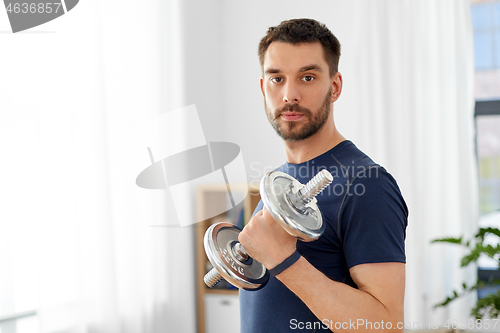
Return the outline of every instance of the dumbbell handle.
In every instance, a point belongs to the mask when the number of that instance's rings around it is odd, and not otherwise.
[[[216,268],[212,268],[204,277],[204,281],[207,286],[211,288],[214,286],[223,279],[223,278]],[[246,261],[249,257],[248,255],[241,244],[241,243],[237,242],[233,247],[232,249],[234,257],[242,263]]]
[[[323,169],[319,172],[298,191],[298,195],[303,199],[304,205],[308,203],[313,199],[325,188],[333,181],[333,177],[329,171]]]
[[[206,285],[210,288],[214,287],[216,284],[222,280],[223,280],[223,278],[216,268],[212,268],[204,277],[204,281]]]

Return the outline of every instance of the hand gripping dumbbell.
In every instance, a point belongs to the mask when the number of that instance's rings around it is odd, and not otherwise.
[[[321,236],[325,229],[315,196],[333,181],[332,175],[326,170],[322,170],[311,179],[305,186],[289,175],[278,171],[271,172],[264,177],[260,184],[260,193],[262,201],[273,218],[277,222],[291,235],[303,241],[308,242],[316,240]],[[238,242],[238,235],[242,230],[231,223],[221,222],[212,225],[207,230],[204,237],[204,247],[208,258],[214,268],[205,275],[204,282],[209,287],[213,287],[220,281],[224,279],[236,287],[247,290],[257,290],[265,286],[269,278],[269,273],[264,265],[248,256],[242,245]]]

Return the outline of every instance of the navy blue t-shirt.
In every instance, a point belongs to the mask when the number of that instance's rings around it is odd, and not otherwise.
[[[304,184],[322,169],[328,169],[334,178],[333,182],[316,198],[326,226],[324,234],[317,240],[312,242],[297,242],[297,249],[305,259],[331,279],[356,287],[348,272],[351,267],[365,263],[406,262],[404,242],[406,235],[408,210],[397,184],[393,177],[382,167],[374,162],[350,141],[343,141],[329,151],[309,161],[299,164],[286,164],[277,169],[290,175]],[[317,318],[300,299],[276,278],[271,277],[267,285],[259,291],[239,291],[242,333],[289,332],[312,332],[329,331],[325,326],[319,324],[323,318]],[[263,205],[261,200],[254,213],[261,210]]]

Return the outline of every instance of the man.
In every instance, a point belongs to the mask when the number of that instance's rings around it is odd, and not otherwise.
[[[268,120],[284,142],[287,163],[277,169],[291,175],[304,184],[322,169],[330,170],[335,180],[317,198],[326,228],[325,232],[318,240],[308,243],[298,241],[278,225],[260,202],[252,219],[239,236],[239,240],[250,256],[263,264],[270,270],[278,266],[282,272],[273,277],[263,289],[256,291],[240,291],[240,300],[242,332],[314,332],[331,330],[337,333],[350,332],[403,332],[405,273],[405,257],[404,244],[408,210],[396,182],[386,170],[374,162],[337,131],[333,117],[333,104],[340,96],[342,89],[342,77],[338,70],[340,47],[338,40],[323,24],[311,19],[296,19],[282,22],[279,26],[270,29],[259,45],[259,54],[262,71],[260,82]]]

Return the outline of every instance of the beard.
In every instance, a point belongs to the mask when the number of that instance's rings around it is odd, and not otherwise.
[[[300,141],[308,138],[315,134],[323,127],[327,120],[331,110],[331,104],[330,100],[331,94],[331,89],[325,97],[323,103],[315,114],[309,109],[302,107],[297,104],[287,104],[281,108],[277,109],[273,112],[268,107],[264,99],[266,113],[269,121],[276,132],[283,140],[292,142],[296,141]],[[281,114],[288,111],[293,111],[300,112],[310,120],[304,124],[292,121],[285,121],[281,119]]]

